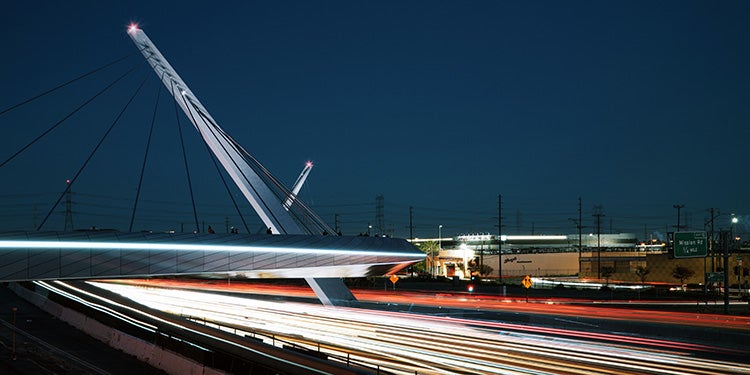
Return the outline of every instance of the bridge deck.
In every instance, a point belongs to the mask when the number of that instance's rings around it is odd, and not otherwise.
[[[289,235],[278,235],[135,233],[104,231],[79,231],[75,232],[12,232],[0,233],[0,281],[137,277],[195,274],[223,276],[235,275],[253,278],[358,277],[392,273],[410,264],[424,259],[425,255],[403,239],[375,237]]]

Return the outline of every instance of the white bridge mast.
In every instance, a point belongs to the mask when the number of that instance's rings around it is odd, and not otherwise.
[[[270,228],[274,234],[310,234],[296,222],[288,209],[263,181],[256,171],[248,165],[241,154],[242,150],[234,140],[225,132],[221,128],[145,33],[133,24],[127,32],[168,90],[193,124],[219,161],[245,196],[266,226]]]
[[[288,209],[296,199],[297,196],[308,176],[313,166],[313,162],[309,161],[305,165],[305,167],[300,174],[294,184],[290,195],[285,202],[284,206]]]
[[[163,83],[198,131],[207,144],[265,224],[275,234],[322,234],[320,225],[313,231],[299,224],[290,208],[295,203],[296,195],[310,170],[312,164],[305,168],[295,184],[295,190],[291,195],[286,191],[283,196],[276,195],[256,171],[249,164],[243,155],[250,157],[241,146],[219,127],[217,123],[144,32],[135,25],[128,27],[128,34],[145,57]],[[319,278],[307,277],[306,280],[323,304],[328,305],[347,304],[357,300],[346,286],[341,278]],[[278,181],[258,163],[260,171],[273,181]],[[320,220],[325,231],[333,235],[333,230]]]

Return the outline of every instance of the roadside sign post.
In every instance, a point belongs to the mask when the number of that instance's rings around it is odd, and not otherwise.
[[[389,279],[392,283],[393,285],[393,289],[395,292],[395,287],[396,283],[399,279],[399,277],[395,275],[391,275]]]
[[[693,258],[704,257],[704,275],[709,275],[706,271],[706,263],[705,259],[707,256],[707,241],[706,232],[695,231],[693,232],[677,232],[673,233],[673,255],[675,259],[688,258]],[[705,293],[708,283],[708,279],[704,278],[704,291]]]
[[[533,283],[531,277],[528,275],[526,275],[524,279],[523,278],[521,282],[524,287],[525,287],[526,291],[526,301],[528,304],[528,289],[530,288]]]

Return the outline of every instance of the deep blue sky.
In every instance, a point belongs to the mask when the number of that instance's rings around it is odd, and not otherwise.
[[[14,2],[6,4],[0,18],[3,58],[0,63],[0,110],[136,50],[125,31],[131,20],[139,23],[225,130],[229,132],[279,178],[291,185],[307,159],[317,164],[301,196],[332,225],[338,212],[344,234],[356,234],[375,224],[375,195],[384,194],[386,227],[397,236],[408,237],[409,205],[414,207],[415,236],[436,236],[439,223],[445,235],[497,231],[497,194],[503,194],[503,233],[574,233],[580,195],[586,231],[593,231],[593,205],[603,205],[603,230],[650,233],[672,230],[678,216],[673,204],[683,204],[681,223],[700,231],[711,207],[722,210],[716,227],[726,227],[727,213],[750,216],[748,160],[745,146],[750,138],[750,6],[746,1],[470,2],[459,1],[191,2],[168,4],[149,2]],[[0,141],[3,160],[134,64],[142,69],[0,170],[0,224],[9,229],[29,229],[43,218],[121,108],[143,76],[150,80],[73,187],[75,227],[99,226],[127,229],[158,84],[141,57],[135,56],[119,66],[0,117],[4,135]],[[192,215],[171,102],[163,99],[134,229],[192,229]],[[224,231],[224,217],[238,225],[231,203],[194,131],[185,132],[200,220]],[[44,229],[62,229],[64,202],[55,209]]]

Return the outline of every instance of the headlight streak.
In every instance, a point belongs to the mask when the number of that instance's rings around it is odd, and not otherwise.
[[[233,306],[242,309],[251,304],[257,304],[251,318],[247,317],[248,321],[240,322],[252,330],[260,329],[290,336],[298,336],[299,329],[316,330],[315,340],[338,346],[352,348],[367,354],[364,358],[375,364],[385,365],[389,363],[383,359],[405,364],[413,363],[415,356],[405,357],[397,354],[409,350],[408,346],[393,346],[390,351],[384,350],[384,342],[362,342],[354,337],[367,337],[375,333],[374,329],[365,327],[339,327],[335,330],[331,330],[329,325],[324,326],[320,324],[310,327],[309,322],[288,319],[291,311],[300,312],[311,305],[303,304],[287,304],[286,309],[273,311],[267,309],[275,303],[179,290],[173,290],[166,293],[160,289],[119,290],[116,284],[105,284],[91,283],[133,299],[152,308],[158,308],[175,313],[180,312],[190,315],[203,311],[203,316],[207,319],[233,323],[223,311]],[[466,368],[459,360],[456,365],[452,365],[448,371],[421,364],[418,368],[422,370],[428,368],[437,373],[451,374]],[[427,353],[416,356],[427,363],[435,360]],[[256,321],[272,322],[259,327]],[[282,315],[284,324],[274,323],[279,321],[279,315]],[[519,367],[519,373],[530,373]],[[371,334],[362,335],[363,331]],[[444,368],[448,363],[441,363]],[[445,362],[446,357],[440,360]],[[505,366],[506,370],[511,366]],[[189,301],[189,306],[185,305]],[[373,360],[378,360],[376,364]]]
[[[489,327],[491,332],[497,329],[511,329],[526,332],[536,332],[575,337],[584,339],[588,338],[605,339],[613,341],[621,341],[621,344],[607,344],[607,346],[633,352],[637,356],[643,355],[644,350],[625,345],[629,343],[662,346],[673,349],[677,348],[689,350],[705,350],[711,348],[698,344],[680,343],[664,340],[651,339],[590,332],[579,332],[560,329],[518,325],[518,324],[473,320],[451,317],[447,318],[424,315],[420,319],[432,321],[443,321],[447,319],[458,323],[476,327],[478,326]],[[696,363],[696,367],[706,366],[710,368],[714,367],[722,369],[728,373],[735,373],[737,366],[723,362],[697,358],[690,358],[689,360]],[[570,347],[564,342],[574,342],[579,340],[571,340],[546,336],[533,333],[523,333],[522,335],[536,340],[546,346],[551,340],[557,344],[553,347]],[[673,364],[673,357],[686,356],[687,353],[672,350],[668,351],[657,349],[649,349],[648,351],[665,357],[657,356],[655,360]],[[599,345],[590,344],[592,348],[583,350],[577,349],[573,346],[570,350],[585,353],[589,351],[606,353]],[[372,309],[369,313],[386,315],[394,313],[388,312],[380,312]],[[628,353],[623,353],[622,357],[631,358]],[[517,333],[508,333],[509,336],[520,335]],[[710,371],[706,373],[715,373]]]
[[[105,298],[74,287],[61,281],[56,281],[55,283],[100,300],[129,310],[137,314],[151,318],[164,324],[170,325],[201,336],[210,338],[254,353],[263,356],[297,367],[310,373],[314,373],[327,374],[317,369],[279,358],[274,357],[262,352],[243,346],[231,341],[227,340],[185,327],[158,317]],[[58,289],[58,291],[84,303],[91,306],[91,303]],[[193,343],[189,343],[204,350],[209,350]],[[99,306],[94,304],[92,306]],[[100,308],[105,308],[100,306]]]
[[[115,284],[101,284],[92,282],[91,284],[123,295],[150,307],[177,314],[204,317],[209,320],[221,321],[227,323],[241,324],[247,326],[251,331],[256,330],[291,336],[297,335],[297,326],[289,324],[276,324],[280,315],[289,314],[285,312],[273,311],[263,306],[273,306],[268,302],[214,295],[206,295],[198,296],[195,292],[176,290],[164,295],[160,289],[150,289],[126,290],[118,289]],[[389,358],[406,363],[410,362],[408,358],[400,358],[387,352],[379,352],[377,346],[371,345],[365,345],[349,338],[348,334],[322,332],[316,339],[321,341],[334,343],[339,346],[343,343],[367,353],[384,358]],[[245,306],[253,303],[259,305],[254,308],[252,318],[244,317],[244,321],[239,318],[227,319],[230,315],[221,310],[232,308],[243,309],[250,306]],[[298,309],[296,313],[302,313],[302,309]],[[190,301],[189,305],[185,305],[185,301]],[[306,305],[297,305],[302,308]],[[195,321],[201,321],[198,317]]]
[[[59,288],[55,287],[44,281],[35,281],[33,283],[54,293],[56,293],[96,310],[111,316],[125,323],[130,324],[153,333],[156,332],[157,327],[135,319],[131,319],[124,315],[105,306],[93,303],[74,295]]]
[[[441,318],[344,308],[325,308],[316,305],[272,302],[181,290],[155,290],[112,284],[94,284],[109,289],[147,305],[146,300],[153,299],[168,306],[169,311],[203,315],[208,320],[244,326],[250,330],[275,331],[287,336],[321,343],[321,347],[346,346],[364,353],[363,357],[379,357],[378,363],[392,361],[401,364],[402,368],[410,373],[422,369],[436,373],[472,370],[483,373],[495,373],[499,371],[526,373],[589,372],[655,371],[667,374],[680,374],[737,373],[736,364],[693,358],[686,358],[674,353],[662,353],[621,345],[586,343],[576,339],[559,338],[552,340],[547,336],[517,333],[497,336],[499,325],[461,319]],[[533,362],[533,368],[515,367],[512,362]]]

